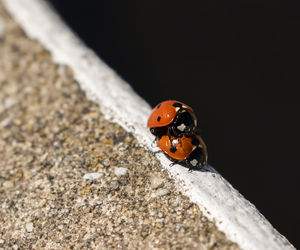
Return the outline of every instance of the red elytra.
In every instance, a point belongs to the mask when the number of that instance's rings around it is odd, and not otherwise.
[[[202,138],[198,135],[194,135],[190,137],[182,136],[179,141],[178,137],[171,136],[171,141],[167,135],[164,135],[156,139],[157,145],[173,162],[170,166],[177,164],[182,164],[187,167],[188,167],[190,171],[194,169],[200,169],[207,164],[208,156],[207,152],[207,148]]]
[[[193,114],[195,113],[192,108],[185,104],[181,102],[174,100],[168,100],[160,103],[153,109],[151,114],[149,117],[148,122],[147,124],[148,128],[155,127],[163,127],[168,125],[172,123],[172,122],[176,116],[179,109],[178,107],[174,106],[174,104],[178,103],[182,105],[183,108],[189,111]]]
[[[191,153],[195,147],[192,143],[192,137],[188,137],[184,136],[180,139],[180,143],[177,137],[171,136],[171,141],[170,140],[168,136],[169,135],[163,135],[163,136],[157,139],[156,142],[158,147],[166,154],[170,157],[176,160],[185,160]],[[171,142],[172,140],[172,145],[171,147]]]

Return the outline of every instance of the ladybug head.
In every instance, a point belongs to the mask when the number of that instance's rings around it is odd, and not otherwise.
[[[158,137],[160,137],[165,134],[167,133],[167,131],[166,127],[151,127],[150,130],[150,132],[154,135]]]
[[[172,124],[172,129],[175,135],[179,136],[179,135],[183,134],[187,136],[192,136],[194,133],[197,126],[197,120],[194,115],[186,110],[182,110],[184,111],[178,113]]]

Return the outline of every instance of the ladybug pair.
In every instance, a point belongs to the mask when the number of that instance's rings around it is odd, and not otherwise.
[[[155,140],[158,146],[173,162],[171,165],[178,163],[187,166],[190,170],[203,168],[207,163],[207,149],[205,144],[201,137],[197,133],[197,119],[195,113],[192,108],[179,101],[169,100],[160,103],[154,108],[148,120],[148,124],[147,125],[151,133],[156,136]]]

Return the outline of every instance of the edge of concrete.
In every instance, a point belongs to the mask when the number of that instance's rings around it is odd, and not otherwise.
[[[145,125],[151,110],[150,106],[124,81],[77,38],[45,1],[41,0],[2,0],[4,5],[13,17],[17,20],[28,36],[41,42],[52,54],[55,62],[67,65],[73,70],[76,79],[87,94],[88,98],[99,104],[106,118],[116,122],[129,132],[133,133],[140,143],[153,152],[151,145],[153,138]],[[180,185],[183,191],[192,201],[196,203],[207,217],[215,221],[219,229],[223,231],[230,240],[238,243],[241,248],[248,249],[295,249],[284,236],[277,231],[273,227],[257,209],[236,190],[218,173],[210,165],[202,171],[195,171],[189,174],[186,168],[176,165],[171,168],[169,167],[170,161],[162,154],[156,154],[162,165]]]

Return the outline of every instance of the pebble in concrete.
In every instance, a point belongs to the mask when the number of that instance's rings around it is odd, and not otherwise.
[[[157,188],[162,186],[164,182],[163,178],[161,177],[159,173],[153,173],[153,175],[152,173],[150,177],[151,187],[153,189],[157,189]]]
[[[13,182],[11,181],[7,181],[3,182],[3,187],[6,188],[12,188],[13,186]]]
[[[95,180],[100,178],[104,175],[100,173],[88,173],[84,175],[83,178],[83,179],[94,180]]]
[[[154,198],[161,196],[163,196],[171,193],[170,192],[168,189],[161,188],[159,189],[154,193],[150,196]]]
[[[26,231],[28,232],[32,232],[33,230],[33,223],[28,223],[24,226],[26,227]]]
[[[116,167],[114,170],[115,175],[118,176],[122,176],[127,174],[128,170],[127,168],[120,167]]]

